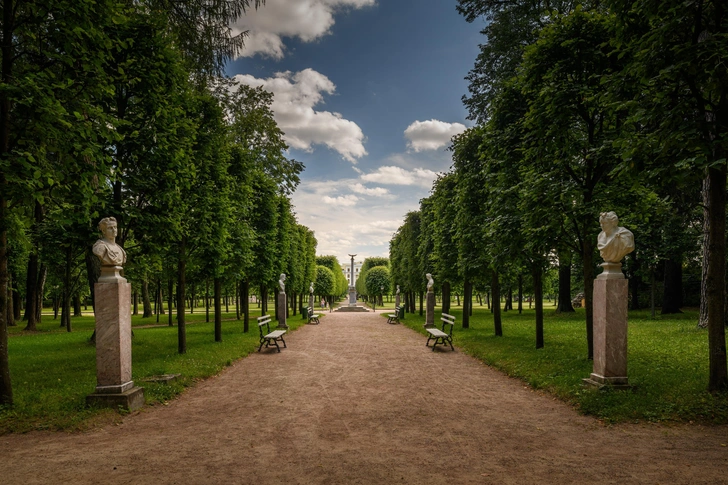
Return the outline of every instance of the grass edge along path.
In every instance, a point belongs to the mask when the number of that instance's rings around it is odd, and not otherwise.
[[[9,342],[10,369],[14,387],[14,407],[0,408],[0,435],[13,432],[26,432],[34,430],[77,431],[112,422],[118,422],[123,414],[114,410],[86,407],[85,397],[94,391],[96,385],[95,348],[89,341],[94,325],[94,318],[86,316],[73,318],[74,331],[70,333],[57,328],[59,322],[48,319],[39,333],[27,333],[15,328]],[[257,313],[251,315],[249,333],[243,333],[243,322],[231,314],[224,315],[222,342],[214,342],[214,322],[204,323],[204,314],[198,315],[186,325],[187,339],[187,354],[177,354],[177,328],[164,325],[148,327],[144,324],[155,324],[154,319],[133,318],[132,367],[134,384],[144,387],[146,406],[163,404],[177,396],[198,381],[215,375],[234,362],[257,350],[259,343],[259,333],[256,323]],[[143,382],[144,377],[174,373],[182,374],[178,380],[167,384]],[[299,315],[287,317],[289,332],[296,330],[307,322]]]
[[[474,306],[469,329],[462,329],[462,307],[451,307],[450,313],[457,317],[453,337],[455,347],[509,376],[520,379],[533,388],[545,391],[571,404],[581,413],[594,416],[608,423],[649,421],[654,422],[699,422],[708,424],[728,424],[728,393],[713,395],[707,392],[708,372],[707,331],[697,328],[697,310],[691,308],[678,315],[657,315],[653,321],[647,311],[630,311],[628,322],[628,377],[633,389],[629,391],[598,390],[583,387],[582,380],[592,373],[593,362],[587,359],[585,320],[583,308],[569,314],[557,314],[546,306],[544,313],[545,348],[535,349],[535,311],[524,309],[522,315],[515,311],[503,312],[503,337],[495,337],[492,313],[485,307]],[[402,323],[424,335],[425,316],[407,313]],[[439,328],[441,307],[435,309],[435,321]]]

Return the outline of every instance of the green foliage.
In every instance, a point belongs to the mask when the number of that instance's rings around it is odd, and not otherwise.
[[[390,293],[391,289],[391,281],[389,269],[385,266],[377,266],[372,268],[366,273],[365,280],[367,295],[381,295]]]
[[[336,283],[334,274],[327,266],[317,265],[316,270],[316,276],[314,282],[314,292],[316,295],[327,296],[334,295],[336,290]]]

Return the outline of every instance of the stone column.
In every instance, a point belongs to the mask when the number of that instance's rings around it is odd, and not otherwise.
[[[617,389],[629,388],[627,373],[627,325],[628,281],[621,272],[621,263],[603,263],[604,272],[597,276],[594,282],[593,303],[593,371],[588,379],[584,379],[584,384],[600,388],[606,386]]]
[[[311,309],[311,311],[313,311],[314,305],[314,295],[311,291],[309,298],[309,305],[308,305]]]
[[[426,319],[425,328],[432,328],[436,327],[435,322],[435,294],[433,288],[429,288],[426,295]]]
[[[349,295],[349,301],[348,306],[351,307],[356,306],[356,299],[357,299],[354,279],[355,275],[354,262],[354,258],[357,254],[353,255],[350,254],[351,260]]]
[[[87,403],[117,409],[121,407],[128,410],[134,410],[142,407],[144,403],[143,389],[135,386],[132,380],[131,333],[131,285],[118,273],[123,267],[103,265],[101,269],[101,275],[94,287],[95,293],[95,312],[97,385],[94,393],[87,396]]]
[[[287,299],[285,291],[280,291],[278,294],[278,299],[277,303],[278,307],[278,322],[277,329],[289,329],[286,322],[287,318]]]
[[[401,299],[400,298],[400,294],[398,293],[396,293],[395,298],[395,306],[398,307],[400,306]]]

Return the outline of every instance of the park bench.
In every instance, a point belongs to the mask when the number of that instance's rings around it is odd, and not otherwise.
[[[312,307],[307,307],[308,317],[308,324],[318,324],[320,323],[319,318],[322,316],[319,314],[314,314],[314,311]]]
[[[400,323],[399,317],[400,311],[400,306],[396,306],[393,314],[387,314],[387,319],[388,317],[387,323],[392,324],[396,324]]]
[[[435,328],[425,328],[429,335],[426,346],[429,346],[429,342],[434,339],[432,350],[434,351],[436,346],[438,343],[444,345],[449,344],[454,352],[454,348],[452,344],[452,333],[455,321],[455,317],[448,314],[442,313],[442,330]],[[449,324],[449,331],[445,333],[445,326]]]
[[[260,345],[258,351],[259,353],[265,343],[266,348],[273,344],[280,353],[280,348],[277,341],[283,342],[284,348],[287,348],[286,344],[282,336],[286,333],[286,330],[278,330],[270,331],[270,327],[271,315],[265,315],[257,318],[258,325],[260,333]],[[264,334],[263,326],[267,327]]]

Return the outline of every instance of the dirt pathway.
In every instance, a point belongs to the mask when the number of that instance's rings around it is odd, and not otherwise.
[[[252,355],[192,389],[167,406],[152,407],[125,418],[123,424],[81,434],[33,433],[0,437],[0,481],[3,485],[43,483],[206,483],[277,484],[281,483],[372,484],[408,483],[491,484],[528,483],[709,484],[728,483],[728,427],[628,425],[606,427],[591,418],[577,415],[570,407],[531,390],[457,351],[429,351],[422,336],[370,313],[330,313],[316,326],[307,326],[287,336],[288,349]]]

